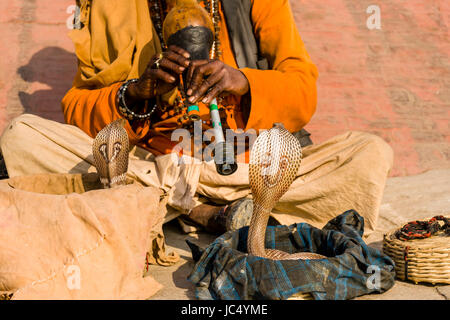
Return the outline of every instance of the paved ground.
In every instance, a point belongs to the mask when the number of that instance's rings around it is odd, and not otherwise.
[[[403,223],[412,220],[425,218],[441,214],[450,215],[450,170],[434,170],[415,176],[390,178],[387,184],[383,201],[380,212],[380,217],[377,231],[367,239],[367,243],[377,248],[382,248],[382,234]],[[165,286],[151,299],[193,299],[193,285],[186,279],[193,266],[190,252],[184,240],[189,239],[203,246],[207,246],[215,237],[204,233],[187,235],[182,234],[177,222],[174,221],[165,225],[165,229],[169,250],[176,250],[183,260],[177,265],[170,267],[151,266],[149,272]],[[437,300],[450,299],[450,285],[430,285],[422,284],[418,285],[401,281],[397,281],[394,287],[386,293],[370,295],[357,298],[363,300],[379,300],[384,299],[395,300],[400,299],[423,300]]]

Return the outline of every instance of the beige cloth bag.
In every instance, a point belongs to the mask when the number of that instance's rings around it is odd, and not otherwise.
[[[39,175],[23,176],[0,181],[0,295],[14,292],[13,299],[145,299],[156,293],[163,286],[150,276],[143,277],[148,248],[154,248],[154,260],[160,259],[164,263],[176,262],[177,256],[166,257],[161,247],[162,227],[165,211],[160,208],[160,190],[135,183],[108,190],[97,190],[100,186],[96,174],[45,174]]]

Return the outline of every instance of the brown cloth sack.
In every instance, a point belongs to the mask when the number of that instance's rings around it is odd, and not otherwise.
[[[156,293],[163,286],[150,276],[143,277],[148,249],[153,248],[154,259],[169,263],[177,260],[176,256],[165,256],[164,251],[161,247],[162,227],[165,211],[160,208],[160,191],[153,187],[144,187],[136,183],[107,190],[95,190],[100,188],[96,174],[46,174],[42,175],[23,176],[0,181],[0,294],[14,293],[13,299],[145,299]]]

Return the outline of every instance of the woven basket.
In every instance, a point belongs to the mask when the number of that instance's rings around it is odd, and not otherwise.
[[[450,237],[446,236],[442,233],[438,234],[426,239],[400,240],[395,236],[397,230],[403,226],[401,226],[384,235],[383,246],[384,253],[394,260],[395,264],[396,277],[401,280],[409,280],[417,283],[422,282],[426,282],[434,284],[450,284]]]

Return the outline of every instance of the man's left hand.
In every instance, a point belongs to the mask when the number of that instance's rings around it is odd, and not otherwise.
[[[223,93],[232,94],[240,96],[245,95],[249,90],[249,84],[247,79],[242,72],[226,64],[219,60],[198,60],[196,61],[192,61],[187,72],[187,90],[186,94],[191,97],[188,99],[190,103],[197,103],[200,99],[204,104],[209,104],[214,98]]]

